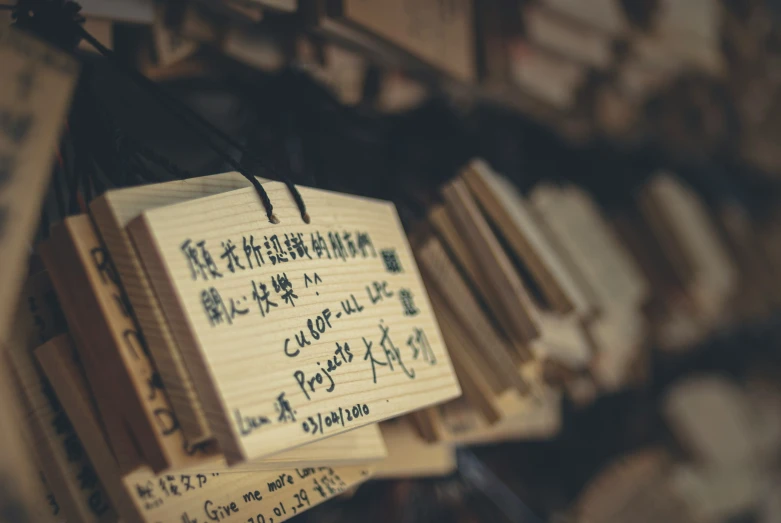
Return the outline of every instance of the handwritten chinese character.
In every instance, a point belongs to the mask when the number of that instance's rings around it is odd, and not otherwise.
[[[264,244],[267,250],[267,256],[274,266],[278,263],[283,263],[288,261],[287,257],[287,252],[283,249],[277,235],[272,235],[270,239],[264,236],[265,240]]]
[[[385,354],[390,370],[394,370],[393,362],[397,362],[409,379],[415,379],[415,370],[408,370],[403,362],[399,348],[394,345],[389,335],[390,327],[385,325],[381,319],[378,326],[382,334],[380,344]]]
[[[369,249],[370,249],[373,257],[377,256],[376,252],[371,239],[368,233],[362,232],[364,233],[358,232],[356,233],[357,241],[357,248],[360,250],[363,257],[367,258]]]
[[[436,357],[427,339],[425,332],[419,328],[413,328],[413,334],[409,336],[407,343],[413,351],[413,359],[418,359],[418,357],[422,355],[422,359],[428,362],[432,365],[436,365],[437,361]]]
[[[340,258],[344,261],[346,261],[346,251],[341,238],[338,233],[330,232],[328,234],[329,241],[335,258]]]
[[[414,300],[412,293],[409,289],[403,288],[398,291],[399,298],[401,302],[405,316],[414,316],[418,314],[419,310],[415,307]]]
[[[249,309],[245,307],[243,308],[239,307],[238,301],[231,298],[230,300],[231,304],[230,309],[230,315],[231,319],[235,318],[238,315],[245,315],[249,313]],[[246,296],[244,300],[246,303]]]
[[[372,353],[373,343],[369,341],[364,337],[362,339],[365,345],[366,351],[364,357],[364,361],[368,359],[371,363],[373,376],[373,383],[377,383],[376,365],[387,366],[388,364],[387,362],[383,362],[375,358]]]
[[[250,235],[248,242],[246,237],[242,237],[243,247],[248,266],[251,270],[253,267],[253,258],[256,267],[260,267],[265,261],[261,252],[261,247],[254,245],[254,236]]]
[[[201,291],[201,302],[212,326],[226,322],[232,325],[232,319],[218,291],[214,287]]]
[[[380,251],[387,272],[392,273],[401,273],[402,269],[396,253],[395,249],[384,249]]]
[[[256,284],[256,282],[252,281],[253,290],[252,297],[257,303],[260,311],[263,317],[269,312],[271,307],[278,307],[277,303],[270,300],[270,293],[268,292],[267,285],[263,283]]]
[[[293,291],[292,285],[287,277],[286,273],[282,273],[282,275],[277,274],[276,278],[272,277],[272,284],[275,291],[280,294],[285,303],[295,306],[294,299],[298,299],[298,297]]]
[[[205,245],[205,241],[201,241],[193,246],[191,239],[187,239],[181,244],[180,248],[187,259],[191,274],[193,280],[197,280],[199,275],[202,279],[207,280],[209,275],[213,278],[218,278],[222,277],[211,255]]]
[[[305,257],[312,259],[309,253],[309,249],[303,240],[303,233],[291,233],[289,239],[287,234],[285,234],[285,245],[287,248],[292,259],[295,260],[297,256],[302,259]]]
[[[319,232],[315,232],[310,234],[311,239],[312,249],[319,259],[326,255],[328,259],[332,258],[325,239]]]
[[[236,252],[237,247],[229,238],[226,242],[222,242],[223,253],[220,258],[227,260],[227,264],[228,269],[231,273],[235,273],[237,268],[244,270],[244,266],[242,265],[240,260]]]
[[[277,398],[275,405],[275,410],[279,413],[278,422],[296,422],[295,412],[292,408],[290,402],[285,398],[285,394],[283,391]]]
[[[343,234],[343,240],[346,247],[347,252],[351,258],[355,258],[358,252],[358,249],[352,237],[352,233],[345,231]]]

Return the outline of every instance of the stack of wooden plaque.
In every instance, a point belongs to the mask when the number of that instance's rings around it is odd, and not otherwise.
[[[547,438],[558,432],[560,424],[560,394],[562,388],[577,401],[591,401],[598,390],[615,390],[627,384],[644,345],[645,320],[640,307],[648,294],[647,282],[587,194],[574,187],[539,186],[527,199],[512,184],[481,161],[474,161],[441,190],[443,203],[432,208],[424,225],[413,240],[413,246],[464,393],[462,398],[415,416],[433,440],[480,443],[526,438]]]
[[[263,182],[274,206],[274,223],[269,222],[259,197],[240,174],[229,174],[109,191],[91,203],[88,214],[65,218],[38,249],[42,270],[32,269],[20,299],[8,352],[44,474],[68,520],[194,521],[221,520],[282,521],[367,479],[387,455],[377,422],[457,397],[461,393],[426,293],[392,204],[301,187],[300,191],[309,211],[304,220],[285,184]],[[383,431],[397,439],[412,435],[406,424],[398,421]],[[440,471],[447,472],[453,455],[445,452]]]

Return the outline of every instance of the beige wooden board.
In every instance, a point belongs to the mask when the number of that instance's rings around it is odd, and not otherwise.
[[[293,12],[297,10],[298,6],[298,0],[243,0],[250,4],[256,4],[266,8],[282,11]]]
[[[120,370],[117,360],[111,357],[101,346],[90,343],[91,326],[74,321],[73,312],[66,304],[64,311],[72,335],[84,352],[84,359],[88,379],[108,438],[115,457],[123,471],[131,471],[142,463],[143,458],[131,435],[129,413],[122,409],[122,390],[118,384]],[[58,295],[71,296],[73,291],[69,291],[71,284],[70,268],[60,263],[60,251],[65,248],[62,244],[62,235],[56,234],[40,245],[39,251],[47,271],[31,276],[28,286],[29,292],[42,296],[54,289]]]
[[[78,347],[83,357],[99,361],[94,367],[102,373],[113,372],[117,396],[125,398],[122,407],[128,426],[142,449],[147,464],[157,472],[169,469],[196,469],[211,472],[225,471],[227,467],[215,444],[189,445],[182,433],[152,363],[146,353],[142,338],[125,308],[126,297],[116,283],[116,275],[87,215],[68,218],[52,232],[60,264],[68,269],[68,286],[59,286],[59,297],[71,325],[86,333],[83,342],[90,347]],[[267,470],[287,466],[307,465],[311,466],[364,463],[382,459],[387,455],[377,425],[371,425],[274,455],[267,459],[240,464],[235,470]],[[46,275],[36,275],[41,280]]]
[[[29,454],[32,457],[34,465],[38,472],[39,487],[37,489],[37,500],[31,508],[33,521],[45,523],[65,523],[65,517],[49,484],[44,473],[40,454],[32,449]],[[32,435],[27,424],[22,422],[23,428],[23,432],[28,447],[32,447]]]
[[[531,200],[565,252],[579,268],[591,288],[600,311],[638,307],[646,297],[648,292],[647,283],[634,262],[598,209],[596,205],[585,192],[573,186],[560,188],[544,185],[535,188],[531,195]]]
[[[264,183],[280,224],[270,224],[254,189],[234,191],[147,212],[128,227],[190,369],[209,422],[229,463],[264,456],[458,396],[460,391],[410,249],[393,204],[302,187],[300,191],[313,222],[304,223],[288,189],[281,182]],[[223,258],[218,249],[231,247],[229,241],[239,250],[246,242],[249,256],[236,257],[230,270],[231,255]]]
[[[479,372],[486,376],[496,391],[502,391],[509,387],[525,390],[526,386],[515,370],[515,364],[511,354],[511,349],[507,340],[499,335],[477,302],[439,240],[434,236],[424,241],[415,251],[427,283],[441,296],[442,300],[468,337],[461,342],[467,344],[465,348],[481,353]],[[444,307],[441,314],[446,314]]]
[[[498,381],[492,375],[483,362],[482,355],[476,352],[467,333],[463,330],[437,291],[430,290],[430,296],[435,313],[442,329],[444,339],[448,347],[451,358],[465,397],[480,410],[483,415],[490,423],[499,419],[502,413],[494,400],[504,389],[496,386]]]
[[[58,337],[39,348],[36,354],[63,406],[72,418],[74,427],[82,438],[100,476],[103,480],[120,510],[123,520],[154,523],[204,522],[208,521],[235,522],[281,522],[344,491],[368,478],[372,468],[361,466],[331,468],[327,467],[288,468],[269,472],[239,473],[168,473],[156,476],[147,467],[123,476],[114,466],[106,441],[102,438],[96,415],[92,407],[84,380],[72,355],[73,349],[66,337]]]
[[[419,0],[415,2],[388,2],[380,0],[341,0],[343,18],[372,32],[460,80],[470,81],[474,79],[476,74],[474,35],[473,5],[471,0],[456,0],[444,3],[433,0]]]
[[[103,486],[96,478],[93,466],[66,413],[51,392],[49,385],[44,379],[34,360],[33,354],[38,332],[33,313],[28,309],[30,301],[27,290],[31,288],[29,282],[19,302],[13,336],[7,347],[8,360],[22,395],[22,409],[31,431],[31,444],[41,458],[41,462],[47,482],[54,493],[64,516],[71,521],[116,522],[116,514]],[[53,330],[47,330],[47,334],[54,334]]]
[[[377,465],[373,476],[380,479],[445,476],[454,472],[457,466],[456,460],[455,447],[446,443],[430,443],[421,438],[413,424],[407,417],[403,417],[381,423],[382,434],[388,448],[388,458]]]
[[[488,282],[492,292],[504,308],[505,312],[512,315],[512,325],[513,331],[509,333],[514,340],[521,342],[527,342],[537,337],[539,333],[536,310],[520,276],[494,234],[462,179],[458,178],[446,185],[442,190],[446,207],[456,226],[471,246],[481,272]]]
[[[613,41],[610,35],[574,21],[551,10],[540,4],[527,4],[522,7],[523,19],[526,34],[533,43],[539,46],[550,50],[570,59],[587,64],[598,69],[605,69],[612,65],[613,55]]]
[[[607,521],[614,522],[636,520],[636,517],[626,513],[626,509],[630,508],[636,511],[642,509],[636,503],[649,494],[665,491],[665,483],[669,481],[669,472],[671,464],[671,456],[662,448],[645,448],[627,456],[622,456],[611,463],[586,485],[579,497],[573,510],[574,520],[580,523],[587,523],[599,521]],[[664,510],[655,511],[653,505],[640,513],[649,513],[655,516],[666,515]],[[678,517],[673,519],[651,519],[651,521],[679,521]],[[657,502],[657,508],[662,510],[662,504]]]
[[[639,348],[644,341],[645,323],[640,309],[649,294],[649,284],[628,252],[587,194],[574,186],[557,187],[542,185],[535,188],[530,197],[560,251],[577,270],[581,288],[586,290],[599,315],[586,324],[597,351],[592,370],[599,384],[606,389],[614,390],[622,385],[629,376]]]
[[[155,471],[162,471],[172,466],[181,467],[193,458],[182,437],[152,364],[146,355],[141,333],[130,316],[124,295],[117,285],[114,271],[88,217],[81,215],[67,218],[52,230],[51,241],[57,264],[64,269],[65,279],[55,278],[59,298],[71,329],[83,333],[79,343],[85,359],[95,359],[95,367],[100,373],[111,377],[113,396],[123,398],[120,410],[142,453],[144,459]]]
[[[0,285],[0,339],[4,339],[12,317],[18,293],[24,280],[25,265],[29,250],[29,242],[39,219],[40,206],[48,181],[58,137],[67,109],[77,74],[77,63],[65,54],[13,28],[1,27],[0,32],[0,61],[3,65],[0,75],[0,112],[2,123],[0,127],[0,155],[3,167],[0,195],[0,263],[4,268],[4,277]]]
[[[738,276],[736,268],[704,204],[690,188],[668,174],[659,174],[652,179],[644,189],[645,194],[650,200],[666,226],[661,229],[654,227],[656,220],[650,223],[655,232],[662,236],[669,234],[677,239],[677,244],[688,265],[692,268],[693,276],[691,291],[697,307],[710,317],[720,313],[737,288]],[[664,237],[658,237],[659,241],[664,245]]]
[[[530,343],[532,351],[537,358],[555,360],[573,368],[581,368],[589,364],[592,358],[592,349],[582,320],[573,314],[569,314],[561,316],[542,311],[539,316],[541,336]]]
[[[125,229],[129,222],[147,210],[245,187],[249,182],[239,173],[232,172],[199,178],[109,191],[92,203],[90,210],[103,240],[108,250],[135,317],[143,333],[149,351],[168,394],[169,400],[187,441],[195,443],[207,440],[212,437],[202,409],[197,398],[191,376],[167,323],[158,299],[146,277],[143,267],[130,238]]]
[[[582,23],[612,34],[622,34],[630,30],[628,22],[623,15],[620,2],[616,0],[592,0],[587,3],[577,0],[542,0],[544,5],[559,13],[573,18]]]
[[[259,32],[250,28],[234,27],[229,29],[221,43],[221,49],[224,54],[247,65],[266,72],[277,71],[284,67],[287,61],[286,51],[284,42],[275,34]]]
[[[500,296],[494,292],[477,259],[464,236],[457,227],[447,209],[443,206],[438,204],[431,207],[427,219],[433,226],[442,243],[450,255],[451,263],[442,262],[444,266],[438,268],[436,273],[431,276],[433,281],[439,281],[441,285],[454,285],[454,289],[442,292],[448,296],[463,295],[458,290],[466,285],[475,294],[475,298],[482,304],[491,323],[495,325],[498,334],[518,354],[524,354],[528,349],[525,342],[514,338],[516,318],[503,304]],[[455,271],[463,274],[463,282],[444,283],[449,279],[454,278],[460,280]],[[457,310],[464,307],[453,306]]]
[[[152,0],[113,0],[109,1],[99,0],[83,0],[79,3],[82,7],[81,13],[89,17],[104,18],[127,23],[142,24],[152,24],[154,20],[154,5]]]
[[[465,397],[427,411],[432,420],[438,440],[458,444],[483,444],[524,439],[542,439],[554,436],[561,427],[560,393],[539,383],[539,367],[535,364],[529,364],[524,371],[524,377],[532,383],[536,380],[535,386],[536,392],[534,396],[520,397],[516,395],[509,395],[500,399],[509,414],[495,423],[489,423]]]
[[[591,312],[592,305],[561,257],[556,251],[546,233],[540,226],[529,204],[510,181],[494,171],[484,161],[478,160],[472,162],[464,172],[463,177],[472,193],[492,221],[502,233],[518,258],[525,264],[538,283],[547,300],[555,311],[565,313],[573,310],[582,316],[588,316]]]
[[[574,108],[577,100],[577,92],[586,80],[588,72],[588,67],[584,65],[561,57],[551,52],[520,39],[515,39],[509,43],[508,48],[510,78],[513,84],[533,99],[532,103],[538,105],[540,101],[558,111],[565,112]]]
[[[41,467],[34,451],[33,436],[24,417],[26,404],[20,394],[21,390],[16,379],[6,361],[1,361],[0,370],[0,410],[2,418],[0,425],[0,444],[4,450],[0,459],[0,485],[4,494],[0,506],[0,520],[4,523],[23,523],[43,521],[56,521],[51,517],[50,504],[55,501],[47,484],[41,489],[41,482],[47,483],[40,475]],[[5,346],[2,352],[2,359],[6,359]],[[57,505],[57,513],[63,513]]]

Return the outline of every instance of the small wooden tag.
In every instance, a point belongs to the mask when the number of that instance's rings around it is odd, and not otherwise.
[[[460,444],[485,444],[533,438],[548,438],[557,433],[561,426],[561,393],[541,382],[542,373],[539,363],[528,363],[522,370],[522,376],[531,385],[533,392],[530,396],[504,395],[500,398],[500,406],[507,414],[495,423],[490,423],[470,401],[466,396],[438,407],[426,410],[427,421],[434,433],[436,440]]]
[[[128,227],[196,383],[208,420],[229,463],[263,456],[457,397],[460,391],[410,249],[393,204],[303,187],[299,190],[308,207],[312,223],[304,223],[287,187],[279,182],[264,183],[280,224],[270,224],[254,189],[244,189],[150,211]]]
[[[0,27],[0,102],[0,198],[0,264],[3,268],[3,278],[0,282],[0,339],[5,339],[16,302],[16,298],[24,280],[25,263],[29,254],[29,242],[39,218],[40,205],[47,186],[60,129],[66,113],[78,70],[75,60],[63,53],[13,28]]]
[[[645,322],[641,309],[649,293],[648,282],[629,253],[588,195],[574,186],[559,187],[537,186],[530,198],[564,253],[578,270],[581,287],[587,292],[596,307],[597,316],[588,323],[589,333],[597,348],[598,353],[592,365],[592,371],[601,386],[611,389],[620,386],[629,376],[638,351],[644,340]]]
[[[37,367],[33,355],[39,326],[34,323],[33,315],[26,309],[34,304],[23,294],[14,323],[15,327],[13,338],[7,345],[7,356],[23,399],[22,406],[30,428],[32,438],[31,443],[40,455],[46,478],[53,491],[66,518],[73,521],[96,522],[116,521],[116,514],[104,488],[97,477],[83,445],[74,431],[71,421]]]
[[[63,336],[52,340],[37,350],[36,354],[63,407],[71,417],[74,427],[82,439],[99,475],[107,486],[123,520],[151,523],[166,523],[219,521],[224,522],[265,522],[284,521],[368,479],[372,468],[360,466],[331,468],[327,467],[288,468],[269,472],[205,473],[181,471],[155,475],[146,467],[122,476],[111,458],[111,453],[99,429],[99,424],[78,366],[72,357],[73,349],[67,337]]]
[[[388,458],[377,465],[374,476],[379,479],[445,476],[455,471],[457,467],[455,447],[450,444],[441,442],[430,443],[421,438],[410,419],[405,417],[383,422],[380,427],[388,449]]]
[[[127,412],[121,407],[122,390],[118,383],[120,371],[118,361],[105,351],[104,347],[90,342],[91,329],[89,325],[70,321],[70,331],[80,346],[84,348],[84,363],[92,392],[108,439],[115,457],[123,471],[133,470],[144,461],[131,435],[130,419]],[[70,284],[70,271],[76,268],[61,264],[59,251],[62,247],[55,236],[40,245],[41,258],[49,272],[42,272],[30,277],[25,289],[25,295],[38,300],[44,306],[60,309],[58,303],[45,303],[43,296],[54,294],[53,289],[60,288],[59,294],[67,295]]]
[[[737,290],[738,276],[736,268],[704,204],[692,190],[668,174],[661,174],[654,177],[644,189],[642,199],[642,208],[657,239],[665,248],[665,255],[669,256],[675,268],[681,271],[680,275],[699,312],[707,318],[714,318],[724,313],[724,308]]]
[[[473,81],[476,75],[475,48],[473,39],[474,25],[471,0],[454,0],[445,4],[432,0],[420,0],[416,2],[405,3],[362,0],[341,0],[339,4],[341,17],[335,18],[342,23],[352,24],[370,33],[373,38],[390,42],[406,52],[462,81]]]
[[[498,393],[511,387],[523,392],[527,387],[517,372],[517,368],[509,342],[498,333],[477,302],[439,240],[435,236],[425,240],[416,250],[416,254],[433,294],[437,294],[441,304],[438,308],[437,314],[453,316],[453,323],[457,323],[467,337],[460,341],[467,344],[466,349],[481,352],[479,371]]]
[[[512,263],[494,235],[463,180],[457,178],[443,188],[443,194],[448,212],[458,228],[473,246],[473,252],[479,268],[499,302],[507,313],[512,315],[512,330],[510,334],[515,341],[527,342],[539,336],[538,318],[530,297],[520,277],[513,267]]]

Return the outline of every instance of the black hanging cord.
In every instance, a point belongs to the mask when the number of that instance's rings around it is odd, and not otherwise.
[[[82,7],[72,0],[18,0],[17,4],[13,6],[15,25],[43,37],[62,48],[72,52],[82,39],[86,41],[123,73],[130,77],[183,123],[191,128],[227,163],[246,178],[254,187],[260,198],[270,222],[277,223],[273,210],[273,206],[266,192],[256,177],[246,172],[246,168],[213,140],[215,136],[246,156],[244,147],[163,89],[137,71],[122,64],[115,56],[113,52],[104,46],[82,27],[83,18],[79,13]],[[290,178],[264,166],[263,171],[273,174],[269,178],[281,179],[292,194],[303,220],[308,223],[309,219],[303,199]],[[151,159],[155,163],[162,164],[160,156]]]
[[[259,194],[269,219],[273,223],[278,222],[273,214],[273,206],[266,192],[256,177],[248,173],[245,168],[212,140],[210,134],[216,136],[238,151],[246,154],[245,148],[232,138],[174,97],[170,95],[146,77],[134,70],[124,66],[114,58],[113,52],[105,47],[82,27],[78,26],[80,36],[107,58],[124,73],[128,75],[135,80],[172,113],[186,125],[190,125],[211,148],[217,152],[220,157],[246,178],[247,178]],[[281,178],[291,192],[303,220],[308,223],[309,219],[302,197],[289,177],[272,172],[272,177]]]

